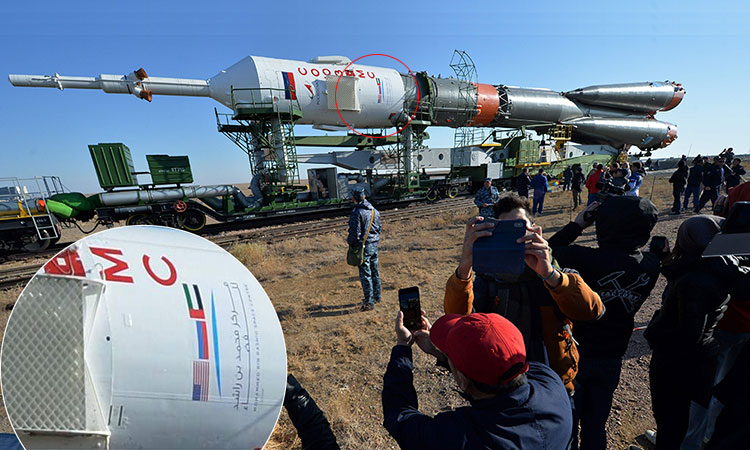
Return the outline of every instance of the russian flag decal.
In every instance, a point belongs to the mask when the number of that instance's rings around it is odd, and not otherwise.
[[[285,97],[286,99],[297,100],[296,91],[296,86],[293,72],[282,72],[282,76],[284,81]]]

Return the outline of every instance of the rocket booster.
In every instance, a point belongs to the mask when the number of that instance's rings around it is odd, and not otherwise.
[[[85,89],[100,89],[108,93],[128,93],[149,101],[153,95],[169,95],[209,97],[232,109],[239,105],[256,102],[296,102],[303,113],[297,124],[308,124],[317,127],[385,128],[402,126],[412,119],[423,125],[453,127],[535,127],[542,130],[559,125],[571,125],[575,142],[605,144],[620,148],[634,145],[644,150],[668,146],[677,136],[676,125],[653,119],[656,112],[674,109],[682,100],[686,91],[680,84],[673,82],[647,82],[592,86],[565,92],[469,82],[465,80],[430,76],[424,72],[403,74],[393,69],[351,63],[348,58],[339,56],[317,57],[308,62],[249,56],[207,80],[174,78],[149,77],[142,68],[124,76],[103,74],[97,77],[9,75],[9,81],[15,86]]]

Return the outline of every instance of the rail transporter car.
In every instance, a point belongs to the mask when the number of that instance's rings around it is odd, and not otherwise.
[[[0,251],[13,251],[22,250],[31,252],[42,251],[59,240],[61,231],[59,221],[51,211],[48,203],[50,196],[64,192],[59,178],[50,176],[29,178],[20,178],[14,177],[0,178]]]
[[[110,225],[123,220],[127,225],[144,224],[162,225],[197,232],[206,225],[207,216],[219,222],[246,222],[273,217],[290,218],[324,212],[346,211],[351,205],[351,191],[356,187],[363,187],[375,204],[383,206],[428,198],[453,197],[470,188],[470,177],[459,177],[449,180],[423,180],[418,189],[403,189],[397,180],[398,174],[382,175],[368,171],[352,173],[337,173],[336,168],[310,169],[308,173],[308,186],[300,186],[287,190],[272,189],[262,182],[262,177],[255,177],[247,190],[231,185],[192,186],[193,178],[188,156],[146,155],[149,171],[136,172],[129,148],[121,143],[102,143],[88,146],[102,193],[87,196],[81,193],[58,191],[42,197],[48,215],[54,222],[73,223],[90,220],[95,217],[98,223]],[[138,175],[149,175],[151,183],[139,183]]]

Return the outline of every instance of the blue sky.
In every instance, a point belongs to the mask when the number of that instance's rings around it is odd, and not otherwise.
[[[353,58],[370,53],[388,53],[402,60],[413,69],[446,76],[452,74],[448,64],[454,49],[466,50],[476,62],[480,82],[568,90],[594,84],[670,79],[683,83],[688,93],[679,108],[657,115],[658,119],[678,124],[679,140],[656,155],[715,153],[730,145],[742,154],[750,152],[743,130],[747,127],[750,96],[746,83],[750,76],[750,4],[737,1],[525,2],[409,2],[191,2],[187,1],[131,2],[57,2],[43,1],[4,4],[0,24],[0,176],[59,175],[73,191],[94,192],[99,190],[86,145],[99,142],[125,142],[132,150],[137,169],[146,170],[145,153],[189,154],[197,184],[248,182],[249,168],[244,154],[216,130],[213,108],[222,106],[210,99],[155,96],[151,104],[130,95],[108,94],[98,91],[15,88],[6,79],[8,73],[95,76],[102,73],[123,75],[142,66],[150,76],[208,78],[247,55],[307,60],[318,55],[343,55]],[[452,141],[452,130],[431,128],[430,147],[448,146]],[[298,127],[297,134],[311,133],[309,127]]]

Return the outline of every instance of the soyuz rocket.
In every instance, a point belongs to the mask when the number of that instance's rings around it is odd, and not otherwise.
[[[671,81],[630,83],[590,86],[565,92],[470,82],[466,80],[429,76],[425,72],[401,73],[394,69],[357,64],[342,56],[320,56],[307,62],[254,56],[249,56],[208,79],[149,77],[142,68],[124,76],[104,74],[94,77],[79,77],[55,75],[9,75],[9,81],[15,86],[38,87],[56,87],[60,89],[100,89],[108,93],[132,94],[150,102],[154,95],[209,97],[230,108],[242,102],[297,102],[303,114],[296,124],[308,124],[321,129],[402,127],[417,116],[420,124],[450,127],[496,127],[515,128],[523,126],[544,130],[560,125],[572,126],[572,140],[584,144],[604,144],[620,149],[636,146],[643,150],[667,147],[677,136],[676,125],[654,119],[656,112],[674,109],[682,100],[686,92],[681,84]],[[264,98],[249,98],[261,92]]]

